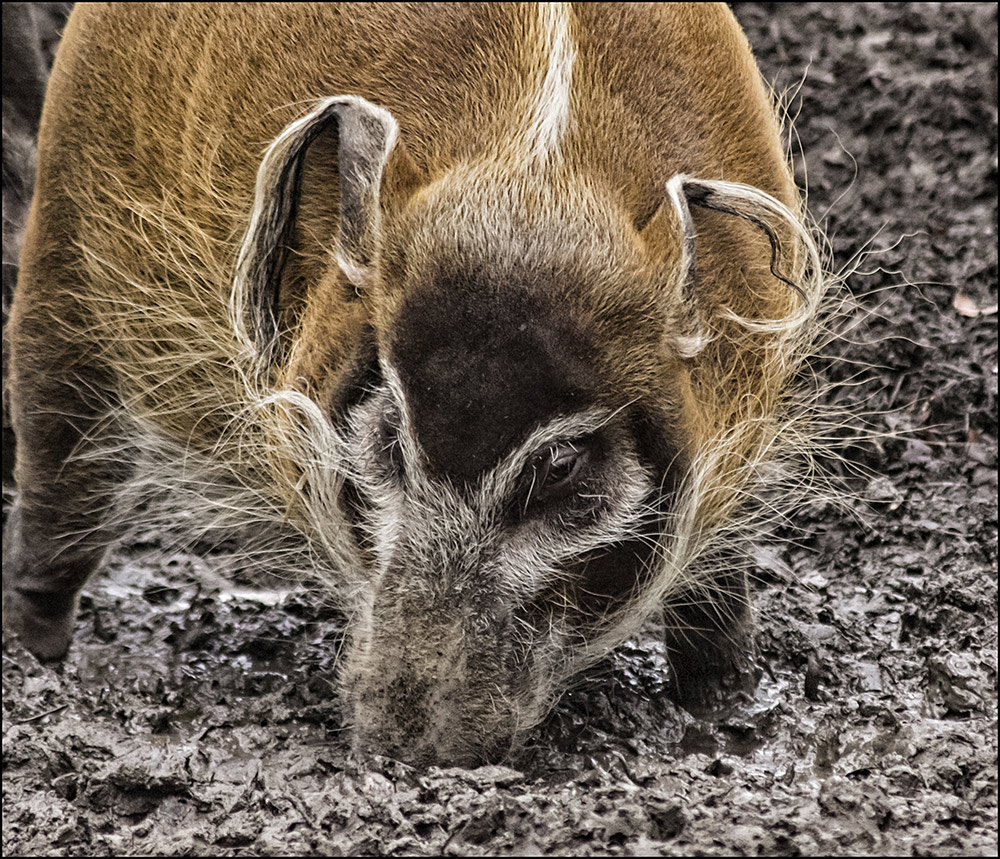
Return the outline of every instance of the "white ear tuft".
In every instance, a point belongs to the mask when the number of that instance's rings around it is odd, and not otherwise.
[[[674,293],[679,301],[680,321],[680,331],[674,334],[673,341],[682,358],[692,358],[698,355],[711,340],[705,327],[695,291],[696,285],[696,235],[685,191],[685,183],[691,178],[679,173],[668,181],[666,187],[667,199],[671,205],[681,230],[681,257],[678,265]]]

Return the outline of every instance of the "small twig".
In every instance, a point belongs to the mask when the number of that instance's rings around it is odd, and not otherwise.
[[[25,718],[23,719],[15,720],[15,724],[22,724],[34,721],[45,717],[46,716],[51,715],[67,708],[70,704],[66,703],[30,717]]]

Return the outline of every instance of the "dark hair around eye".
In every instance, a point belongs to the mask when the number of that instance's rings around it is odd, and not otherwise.
[[[576,439],[559,441],[550,445],[547,450],[538,454],[529,461],[526,471],[526,477],[529,482],[527,492],[526,507],[538,503],[546,503],[572,495],[579,488],[586,473],[592,452],[592,440],[586,437]]]

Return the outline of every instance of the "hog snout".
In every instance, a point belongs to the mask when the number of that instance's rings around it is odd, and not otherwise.
[[[510,615],[494,595],[451,588],[436,594],[416,594],[412,586],[409,593],[382,588],[376,593],[369,616],[360,618],[347,657],[343,676],[354,730],[355,752],[383,755],[417,765],[470,766],[501,759],[509,750],[530,706],[528,661],[515,636]]]

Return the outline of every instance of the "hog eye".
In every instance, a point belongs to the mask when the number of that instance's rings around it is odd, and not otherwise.
[[[531,481],[528,502],[545,502],[570,495],[578,487],[590,456],[590,447],[585,439],[561,441],[551,445],[549,449],[532,460],[528,475]]]

